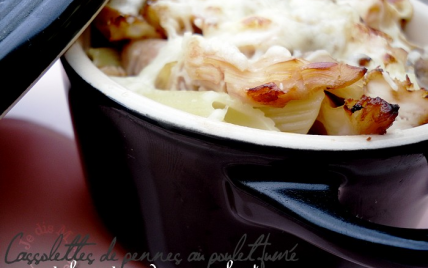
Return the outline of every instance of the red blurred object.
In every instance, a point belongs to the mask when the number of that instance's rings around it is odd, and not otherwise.
[[[77,267],[89,267],[88,255],[92,254],[91,258],[95,260],[90,267],[121,267],[121,263],[126,252],[116,244],[113,250],[116,254],[117,261],[110,261],[100,262],[100,257],[107,252],[113,238],[108,232],[98,218],[91,201],[85,182],[75,142],[71,139],[50,129],[28,121],[12,119],[2,119],[0,123],[0,188],[3,192],[0,196],[0,267],[72,267],[68,261],[48,261],[32,266],[23,260],[9,264],[5,264],[6,256],[9,261],[15,260],[20,253],[49,253],[62,233],[63,239],[58,251],[64,256],[66,249],[65,244],[70,243],[75,239],[77,235],[81,235],[80,242],[88,235],[87,243],[96,243],[96,245],[85,245],[80,251],[85,254],[81,261],[77,261]],[[141,263],[128,263],[125,267],[143,267]],[[20,232],[22,235],[13,240]]]

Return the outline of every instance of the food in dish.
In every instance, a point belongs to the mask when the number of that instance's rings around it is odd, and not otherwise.
[[[158,0],[154,1],[134,0],[123,1],[112,0],[101,12],[93,24],[93,36],[102,33],[88,53],[97,66],[114,80],[130,90],[172,107],[214,120],[267,130],[309,134],[345,135],[380,134],[418,126],[428,122],[428,94],[415,75],[415,67],[422,74],[427,56],[423,50],[407,40],[403,32],[407,22],[412,19],[413,9],[408,0],[290,0],[286,1],[270,0]]]

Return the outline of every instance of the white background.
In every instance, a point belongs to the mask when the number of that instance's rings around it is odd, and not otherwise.
[[[72,129],[72,125],[68,108],[68,104],[66,94],[66,90],[68,82],[60,61],[57,61],[48,71],[10,111],[6,114],[6,118],[16,118],[29,120],[51,128],[73,139],[74,135]]]

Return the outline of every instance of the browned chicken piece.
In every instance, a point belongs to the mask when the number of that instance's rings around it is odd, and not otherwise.
[[[160,19],[158,14],[158,10],[154,9],[152,5],[154,3],[156,3],[156,1],[147,1],[142,10],[141,13],[143,17],[157,32],[162,34],[162,35],[166,36],[165,30],[163,28],[160,23]]]
[[[189,12],[189,6],[183,5],[176,9],[162,5],[162,3],[158,4],[157,0],[150,0],[145,3],[141,12],[141,13],[145,20],[159,33],[163,36],[171,36],[172,33],[183,34],[186,32],[190,32],[199,34],[203,34],[203,30],[194,24],[195,20],[198,19],[204,20],[204,18],[199,16],[199,14],[194,14],[190,17],[186,17],[185,13]],[[173,26],[169,25],[169,27],[165,28],[163,22],[167,21],[172,20],[175,22]],[[214,13],[221,12],[221,9],[217,10],[214,8],[207,8]]]
[[[156,29],[147,22],[142,15],[136,16],[121,13],[117,10],[106,5],[101,11],[99,15],[95,18],[94,24],[106,38],[110,41],[116,41],[132,39],[149,38],[160,38],[161,36],[156,30]]]

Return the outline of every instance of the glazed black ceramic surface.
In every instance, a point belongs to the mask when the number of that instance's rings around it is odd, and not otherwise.
[[[5,111],[23,95],[26,91],[65,50],[73,40],[78,37],[85,27],[107,0],[18,0],[2,0],[0,4],[0,71],[2,82],[0,93],[0,119]]]
[[[70,103],[75,127],[93,196],[100,213],[111,230],[129,249],[154,254],[180,254],[182,261],[178,264],[175,259],[153,261],[161,267],[225,267],[228,259],[234,259],[233,267],[261,267],[263,253],[271,254],[282,253],[275,262],[264,260],[265,267],[357,267],[356,263],[369,267],[428,267],[428,234],[426,230],[404,229],[384,225],[413,227],[423,213],[428,187],[427,141],[403,146],[373,150],[337,151],[298,150],[259,145],[201,134],[152,120],[129,110],[108,98],[79,77],[64,60],[65,66],[71,80]],[[189,262],[185,258],[196,253],[205,256],[205,260]],[[210,257],[226,253],[230,254],[223,261],[210,263]]]
[[[130,251],[138,251],[137,259],[144,253],[150,253],[152,258],[147,262],[161,267],[347,267],[428,267],[428,229],[415,229],[428,206],[428,125],[383,135],[365,136],[317,136],[263,131],[222,123],[188,114],[162,105],[119,86],[93,66],[83,50],[90,46],[87,36],[80,39],[65,56],[63,62],[71,82],[69,97],[74,124],[90,186],[97,209],[112,232]],[[415,16],[407,26],[409,38],[428,44],[426,36],[420,34],[420,29],[428,24],[428,8],[418,1],[411,1],[415,7]]]

